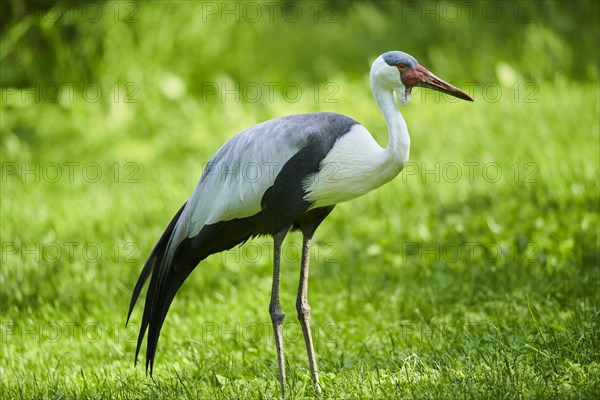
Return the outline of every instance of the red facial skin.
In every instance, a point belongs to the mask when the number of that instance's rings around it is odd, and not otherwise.
[[[469,101],[473,101],[472,97],[463,91],[453,86],[439,78],[420,65],[411,68],[401,64],[400,63],[397,67],[400,73],[402,83],[404,84],[407,89],[408,94],[412,88],[416,86],[430,88],[434,90],[449,94],[455,97]]]

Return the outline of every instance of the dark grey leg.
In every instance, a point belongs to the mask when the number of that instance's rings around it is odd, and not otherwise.
[[[303,239],[303,250],[302,255],[301,268],[296,306],[299,320],[301,325],[306,346],[311,373],[317,394],[321,394],[321,388],[319,380],[317,365],[314,351],[310,328],[310,308],[307,297],[308,285],[310,254],[310,247],[312,236],[312,231],[310,235],[305,233]]]
[[[269,309],[273,327],[275,339],[279,368],[279,379],[281,387],[282,397],[285,393],[285,364],[283,346],[283,339],[282,332],[285,315],[281,307],[279,299],[280,265],[280,256],[282,243],[288,231],[283,231],[273,236],[274,242],[274,263],[273,274],[272,291]]]

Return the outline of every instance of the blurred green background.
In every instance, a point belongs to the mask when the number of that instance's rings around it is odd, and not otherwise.
[[[173,214],[190,195],[206,163],[222,143],[246,127],[284,114],[334,110],[362,122],[384,146],[387,129],[368,88],[369,65],[381,52],[396,49],[410,53],[435,74],[467,90],[476,100],[471,104],[417,90],[403,112],[412,135],[411,163],[397,179],[373,193],[338,207],[318,231],[312,265],[310,297],[317,351],[326,394],[334,398],[442,398],[451,393],[467,398],[594,398],[600,394],[599,75],[600,7],[597,1],[479,1],[473,2],[290,2],[112,1],[102,2],[2,1],[0,50],[1,216],[0,324],[1,330],[0,397],[7,398],[269,398],[278,396],[275,355],[267,313],[272,262],[266,237],[202,263],[181,290],[167,318],[158,350],[154,381],[132,366],[140,309],[135,310],[131,326],[123,326],[130,294],[145,258]],[[302,340],[293,335],[286,342],[291,397],[312,396]],[[290,329],[296,327],[294,304],[299,258],[292,254],[286,260],[282,282],[282,302]],[[261,328],[249,341],[244,329],[258,323]],[[292,248],[300,237],[290,234],[286,242]]]

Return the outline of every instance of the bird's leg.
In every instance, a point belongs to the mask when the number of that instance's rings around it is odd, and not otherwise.
[[[308,357],[311,373],[317,394],[320,394],[321,390],[318,373],[317,366],[310,329],[310,308],[307,297],[310,254],[310,247],[312,236],[312,231],[310,234],[304,233],[303,240],[303,246],[301,268],[296,306],[299,319],[305,341]]]
[[[284,231],[277,234],[273,235],[274,243],[274,263],[273,274],[272,291],[269,309],[273,327],[279,367],[279,379],[283,396],[285,393],[285,364],[283,346],[283,334],[282,336],[283,323],[285,315],[281,307],[279,299],[280,264],[281,245],[288,231]]]

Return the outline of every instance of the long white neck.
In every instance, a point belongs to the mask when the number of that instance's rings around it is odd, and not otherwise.
[[[407,126],[405,121],[394,100],[392,91],[382,88],[376,79],[371,74],[371,86],[374,97],[386,121],[388,132],[388,145],[385,150],[386,156],[390,162],[394,162],[404,164],[408,161],[410,146],[410,138]]]
[[[408,131],[405,121],[395,103],[392,90],[388,90],[380,85],[375,77],[376,73],[372,68],[371,77],[371,86],[376,101],[386,121],[388,129],[388,146],[384,149],[375,140],[366,128],[358,124],[353,126],[343,137],[339,139],[321,164],[335,167],[335,179],[328,179],[325,169],[305,180],[306,200],[313,202],[312,208],[322,207],[347,201],[369,192],[388,182],[398,174],[408,160],[410,143]]]

